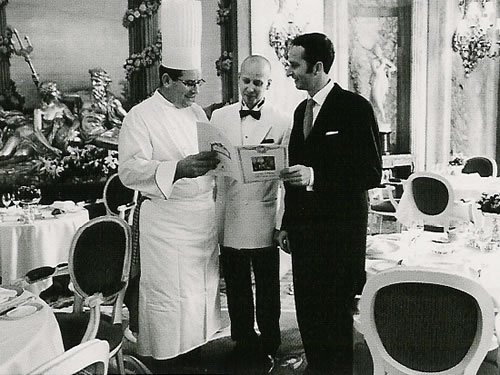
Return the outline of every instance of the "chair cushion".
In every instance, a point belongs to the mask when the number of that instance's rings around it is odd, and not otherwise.
[[[374,211],[389,213],[394,213],[397,211],[396,210],[390,201],[386,200],[381,202],[372,204],[370,206],[371,210]]]
[[[468,174],[473,173],[478,173],[482,177],[488,177],[493,175],[493,166],[489,159],[484,157],[473,157],[466,161],[464,168],[462,169],[462,173]]]
[[[89,320],[90,316],[89,312],[79,313],[66,313],[56,312],[55,315],[61,331],[65,351],[79,344],[85,333]],[[101,313],[101,317],[98,331],[96,337],[108,342],[110,347],[110,352],[114,350],[117,346],[121,344],[123,337],[123,330],[121,324],[112,324],[110,316]]]

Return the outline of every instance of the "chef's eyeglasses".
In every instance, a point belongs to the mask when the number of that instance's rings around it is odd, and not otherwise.
[[[178,79],[176,80],[182,83],[182,84],[188,88],[192,89],[196,87],[196,86],[200,86],[200,87],[206,82],[204,79],[192,80],[186,80]]]

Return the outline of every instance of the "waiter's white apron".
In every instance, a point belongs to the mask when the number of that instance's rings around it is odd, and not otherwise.
[[[141,277],[140,284],[138,354],[159,359],[168,359],[187,352],[206,343],[220,327],[219,271],[214,202],[211,191],[191,198],[146,200],[141,207],[140,222]]]

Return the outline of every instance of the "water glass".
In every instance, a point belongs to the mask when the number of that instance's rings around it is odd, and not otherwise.
[[[417,253],[417,248],[416,244],[419,237],[423,234],[424,230],[424,225],[422,220],[413,220],[406,226],[404,228],[402,232],[402,242],[407,248],[409,252],[410,263],[416,262],[418,254]]]

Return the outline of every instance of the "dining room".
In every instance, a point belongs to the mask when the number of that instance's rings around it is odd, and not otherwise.
[[[367,281],[355,296],[352,314],[353,374],[500,373],[500,179],[497,172],[500,161],[500,0],[139,0],[85,0],[0,0],[0,374],[75,373],[80,369],[56,367],[75,363],[93,373],[315,374],[308,361],[297,317],[294,269],[298,265],[278,237],[281,222],[289,183],[283,183],[282,171],[294,157],[286,136],[283,145],[271,145],[279,138],[268,132],[259,146],[246,143],[242,129],[242,144],[256,153],[280,150],[283,159],[275,163],[276,153],[264,156],[269,163],[264,170],[252,170],[253,183],[241,182],[244,187],[275,182],[277,227],[255,233],[259,239],[276,232],[272,246],[282,245],[278,252],[281,344],[269,357],[234,359],[235,344],[231,337],[232,306],[218,249],[213,261],[217,268],[217,304],[221,327],[198,346],[202,352],[162,368],[145,350],[136,327],[152,324],[137,315],[141,301],[131,302],[128,286],[140,287],[138,272],[158,271],[156,262],[139,263],[139,216],[145,232],[157,222],[144,220],[143,213],[158,207],[189,179],[171,175],[169,183],[161,177],[132,178],[125,162],[122,129],[130,129],[130,114],[161,92],[165,43],[176,43],[176,17],[168,27],[162,21],[163,8],[174,3],[197,4],[201,37],[199,76],[172,80],[194,92],[204,124],[232,105],[246,111],[242,65],[248,56],[261,56],[268,64],[270,73],[263,104],[277,108],[288,119],[290,133],[303,102],[311,96],[293,73],[293,40],[303,34],[322,33],[334,44],[334,58],[327,81],[360,97],[370,105],[377,128],[374,139],[379,157],[380,184],[367,190],[366,256],[363,261]],[[247,221],[263,226],[267,221],[253,216],[251,196],[237,197]],[[322,191],[322,169],[305,164],[314,172],[305,192]],[[343,134],[336,128],[325,133],[334,152]],[[370,150],[346,151],[345,163],[361,159]],[[173,227],[190,215],[200,217],[201,204],[181,215],[171,223]],[[133,150],[142,159],[154,139]],[[246,241],[243,224],[230,238]],[[224,192],[218,178],[212,201]],[[345,200],[348,189],[334,191],[337,200]],[[151,170],[163,172],[167,164],[160,160]],[[252,297],[260,284],[252,274]],[[351,175],[359,176],[365,165],[351,169]],[[333,236],[341,230],[329,228],[324,235]],[[236,226],[241,222],[232,216],[226,222]],[[262,335],[257,311],[256,336]],[[129,143],[141,143],[133,135]],[[150,130],[136,132],[140,138]],[[212,221],[220,226],[220,215]],[[364,144],[358,139],[351,147]],[[198,181],[199,192],[206,187]]]

